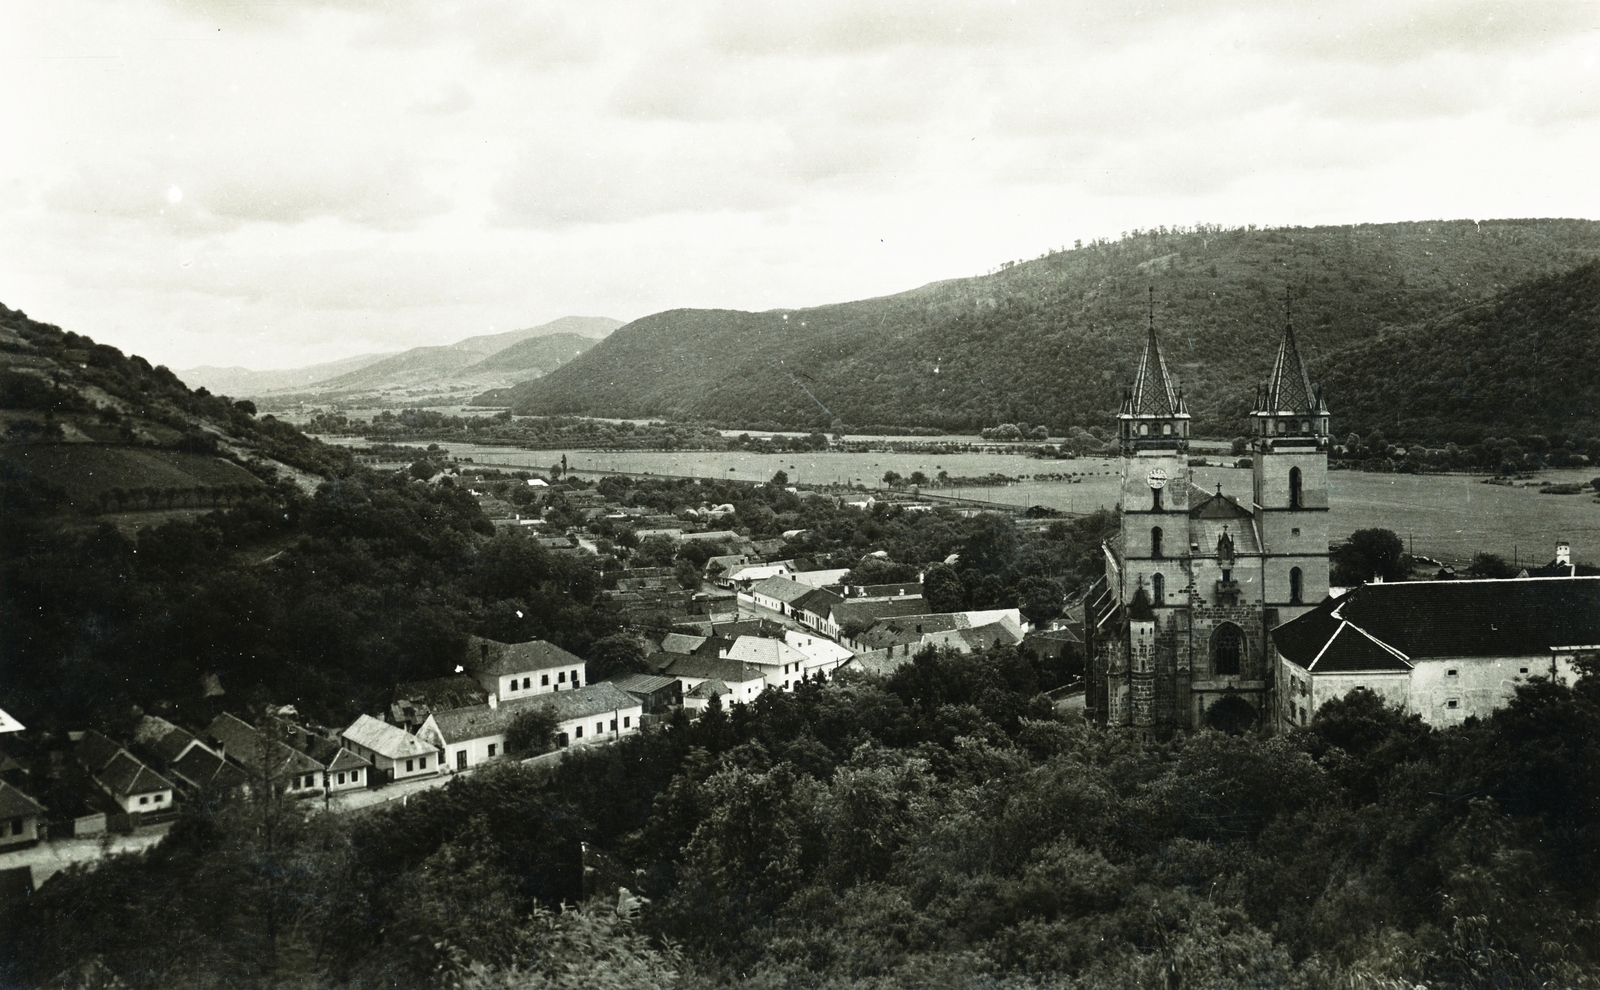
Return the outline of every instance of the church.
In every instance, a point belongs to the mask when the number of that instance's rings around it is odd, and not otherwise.
[[[1085,714],[1103,724],[1154,733],[1197,728],[1215,720],[1254,721],[1272,709],[1278,657],[1271,643],[1271,630],[1315,608],[1328,597],[1329,569],[1327,470],[1331,417],[1321,394],[1313,390],[1288,321],[1268,383],[1258,388],[1250,418],[1252,481],[1249,493],[1195,486],[1189,462],[1190,414],[1163,358],[1152,309],[1148,336],[1132,387],[1126,390],[1118,417],[1121,460],[1121,529],[1105,546],[1105,574],[1086,597],[1084,640],[1089,660]]]

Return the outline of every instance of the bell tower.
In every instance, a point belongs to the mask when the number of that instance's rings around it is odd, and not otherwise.
[[[1278,612],[1274,625],[1298,617],[1327,597],[1329,581],[1327,459],[1330,437],[1330,413],[1319,389],[1313,390],[1299,352],[1286,299],[1286,327],[1269,382],[1257,388],[1251,418],[1253,434],[1253,512],[1263,544],[1263,605]]]

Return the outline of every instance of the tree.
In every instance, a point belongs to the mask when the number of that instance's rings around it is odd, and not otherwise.
[[[771,485],[779,487],[786,487],[789,483],[789,479],[785,470],[779,469],[772,477],[770,481]]]
[[[890,470],[885,472],[882,479],[885,485],[892,489],[899,487],[903,480],[902,476],[896,471]]]
[[[1410,560],[1399,535],[1388,529],[1373,528],[1355,531],[1346,543],[1336,548],[1332,554],[1333,571],[1330,579],[1335,585],[1352,586],[1378,578],[1388,581],[1405,579],[1410,573]]]
[[[619,673],[642,673],[648,670],[645,653],[636,638],[622,632],[596,640],[586,653],[588,681],[594,683]]]
[[[926,486],[929,480],[925,473],[919,470],[912,472],[908,479],[911,486],[919,488]]]
[[[1468,567],[1466,572],[1470,577],[1482,579],[1511,578],[1516,576],[1517,570],[1501,556],[1490,553],[1483,552],[1475,555]]]
[[[1059,585],[1051,579],[1030,574],[1019,581],[1016,587],[1019,611],[1035,626],[1041,627],[1064,614],[1064,595]]]
[[[953,568],[945,564],[937,564],[927,569],[924,574],[923,597],[931,613],[946,613],[965,610],[965,589],[961,578]]]
[[[507,727],[505,735],[505,748],[507,756],[524,757],[537,755],[554,749],[554,738],[559,725],[553,712],[543,705],[534,704],[516,714]]]
[[[687,590],[698,590],[701,583],[701,576],[700,571],[691,560],[681,557],[674,562],[674,575],[680,586]]]

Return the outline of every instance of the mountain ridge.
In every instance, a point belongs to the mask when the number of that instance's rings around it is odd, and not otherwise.
[[[667,418],[814,429],[841,423],[928,426],[964,431],[1021,419],[1058,428],[1109,423],[1137,361],[1150,316],[1147,289],[1154,287],[1155,324],[1201,430],[1227,434],[1239,431],[1256,383],[1265,376],[1284,326],[1286,295],[1291,295],[1297,334],[1313,378],[1320,378],[1338,354],[1391,328],[1415,326],[1478,303],[1513,285],[1570,269],[1600,256],[1600,224],[1586,219],[1438,221],[1300,228],[1152,230],[1005,265],[989,275],[935,282],[893,295],[815,307],[761,312],[676,309],[635,320],[568,365],[495,396],[520,413]]]

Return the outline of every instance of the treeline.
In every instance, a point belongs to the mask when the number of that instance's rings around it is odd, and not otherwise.
[[[788,312],[672,310],[635,321],[571,363],[511,391],[512,406],[520,413],[652,417],[691,421],[775,423],[789,429],[831,429],[835,421],[939,428],[966,433],[1028,419],[1059,436],[1072,426],[1109,425],[1141,354],[1147,322],[1147,288],[1155,287],[1155,321],[1200,433],[1229,436],[1244,422],[1255,384],[1268,376],[1284,325],[1286,292],[1291,293],[1297,335],[1314,379],[1326,380],[1329,403],[1344,426],[1425,441],[1436,436],[1420,416],[1437,415],[1437,423],[1472,422],[1493,432],[1552,432],[1557,406],[1593,393],[1582,377],[1593,361],[1557,367],[1557,357],[1592,353],[1592,340],[1556,342],[1563,299],[1535,304],[1542,282],[1522,290],[1524,329],[1546,324],[1548,333],[1511,335],[1499,346],[1488,332],[1451,354],[1450,332],[1427,332],[1427,348],[1402,346],[1408,330],[1478,306],[1502,291],[1592,261],[1600,249],[1600,224],[1574,220],[1505,220],[1268,229],[1148,231],[1027,261],[990,276],[947,281],[894,296]],[[1450,387],[1438,374],[1468,360],[1481,387],[1447,405],[1432,402],[1434,386]],[[1525,354],[1508,365],[1495,360],[1502,347]],[[1393,395],[1404,424],[1383,408]]]
[[[1445,471],[1478,471],[1510,475],[1550,468],[1581,467],[1600,463],[1600,436],[1559,433],[1550,438],[1540,433],[1517,437],[1487,437],[1467,445],[1447,443],[1439,447],[1388,440],[1379,428],[1366,435],[1353,433],[1332,448],[1330,461],[1369,471],[1409,473]]]
[[[1205,732],[1154,745],[1063,720],[1037,690],[1034,662],[1004,649],[975,657],[926,652],[887,681],[851,680],[776,694],[568,757],[551,772],[504,765],[361,817],[289,814],[260,801],[187,817],[155,852],[61,873],[1,934],[6,985],[38,985],[71,968],[114,976],[134,988],[226,982],[235,986],[370,987],[640,986],[769,988],[1052,987],[1583,987],[1600,982],[1600,818],[1600,683],[1591,671],[1571,689],[1536,679],[1491,718],[1437,731],[1359,691],[1323,707],[1310,727],[1273,738]],[[585,910],[551,913],[590,895]]]
[[[396,413],[386,409],[370,420],[352,419],[340,411],[318,412],[305,423],[304,430],[312,434],[358,435],[378,444],[422,441],[503,444],[530,449],[654,449],[723,450],[730,446],[720,433],[711,427],[655,422],[610,421],[578,417],[513,417],[509,410],[486,416],[454,416],[430,409],[409,408]]]

